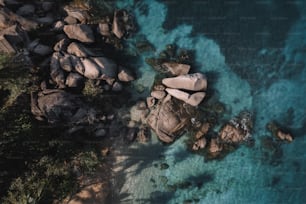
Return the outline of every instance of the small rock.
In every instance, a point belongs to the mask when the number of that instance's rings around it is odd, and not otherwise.
[[[160,168],[161,170],[165,170],[169,168],[169,165],[166,163],[162,163],[161,165],[160,163]]]
[[[62,21],[59,21],[55,22],[55,23],[53,27],[53,30],[56,31],[62,31],[65,25],[66,24]]]
[[[64,20],[64,22],[68,24],[69,25],[77,24],[77,19],[71,16],[67,16]]]
[[[147,103],[148,108],[150,108],[154,106],[156,101],[155,102],[155,98],[153,97],[147,97],[146,101]]]
[[[207,86],[207,81],[206,76],[200,73],[196,73],[194,74],[183,75],[179,76],[170,78],[164,78],[162,81],[162,83],[166,86],[170,88],[179,89],[183,89],[187,90],[196,91],[206,90]]]
[[[196,151],[200,149],[201,149],[205,148],[206,144],[207,143],[205,138],[200,138],[202,139],[197,140],[193,145],[192,149]]]
[[[123,87],[121,83],[116,81],[116,82],[113,83],[112,87],[112,91],[119,92],[123,90]]]
[[[71,88],[83,88],[84,86],[85,80],[84,82],[84,77],[81,75],[80,74],[71,72],[72,73],[69,73],[66,79],[66,85]]]
[[[137,129],[135,128],[129,128],[127,134],[126,133],[126,138],[129,142],[133,142],[136,138],[137,134]]]
[[[223,148],[221,144],[220,144],[216,138],[212,138],[210,142],[209,151],[210,153],[214,153],[221,152]]]
[[[195,135],[195,138],[198,139],[199,139],[205,135],[206,135],[209,130],[210,126],[210,124],[208,123],[203,123],[200,128]]]
[[[153,90],[159,91],[163,91],[167,88],[166,87],[160,84],[161,85],[155,85],[153,88]]]
[[[73,39],[81,41],[79,42],[89,43],[93,43],[95,39],[94,40],[94,35],[92,30],[88,25],[82,24],[77,24],[75,25],[65,25],[63,31],[64,29],[64,31],[70,39]]]
[[[98,29],[98,33],[99,33],[103,36],[110,36],[111,32],[110,34],[110,28],[108,23],[99,23],[98,27],[97,31]]]
[[[66,53],[64,53],[63,56],[61,56],[59,60],[61,68],[66,71],[69,72],[70,72],[74,69],[73,68],[70,58],[70,55]]]
[[[276,135],[279,139],[289,141],[287,142],[292,142],[293,140],[293,139],[292,135],[288,133],[284,133],[283,131],[279,130],[278,130]]]
[[[159,100],[164,98],[166,96],[166,92],[164,91],[152,91],[151,94],[151,96]]]
[[[72,65],[77,72],[82,75],[84,75],[85,71],[85,68],[83,64],[80,59],[80,58],[77,57],[73,55],[70,55],[70,60],[72,64]]]
[[[121,67],[119,67],[118,79],[121,81],[125,82],[129,82],[135,80],[135,79],[132,74],[128,69]]]
[[[95,131],[94,135],[97,137],[105,137],[107,132],[106,131],[105,129],[101,128],[102,129],[97,129],[99,130]]]
[[[66,38],[61,39],[59,42],[57,42],[53,48],[53,50],[57,52],[66,51],[69,43],[70,43],[70,40]]]

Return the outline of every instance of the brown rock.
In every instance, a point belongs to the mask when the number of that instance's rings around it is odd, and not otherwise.
[[[243,142],[245,138],[245,134],[239,129],[229,124],[226,124],[221,130],[219,134],[222,141],[226,143],[239,143]]]
[[[150,108],[154,106],[155,104],[155,98],[153,97],[147,97],[146,101],[147,103],[148,108]]]
[[[151,94],[151,96],[159,100],[165,97],[166,96],[166,92],[164,91],[152,91]]]
[[[80,60],[82,63],[84,67],[84,76],[89,79],[98,79],[100,76],[101,75],[99,66],[94,62],[91,60],[87,58],[81,58]]]
[[[98,29],[98,33],[99,33],[103,36],[110,36],[111,32],[110,34],[110,27],[108,23],[99,23],[98,27],[97,31]]]
[[[69,74],[66,79],[66,83],[65,83],[68,87],[75,88],[82,88],[84,85],[84,77],[81,75],[77,73],[72,73],[74,72],[70,73]]]
[[[95,39],[94,40],[94,35],[92,30],[88,25],[82,24],[76,24],[74,25],[65,25],[63,29],[67,36],[71,39],[79,40],[80,42],[89,43],[93,43]]]
[[[185,75],[189,73],[190,69],[190,65],[177,63],[175,62],[165,62],[167,63],[163,63],[162,66],[174,76]]]
[[[90,19],[90,15],[87,8],[86,8],[75,7],[73,6],[68,5],[64,7],[64,10],[67,12],[68,16],[72,17],[76,19],[80,22],[84,24],[85,23]]]
[[[198,139],[199,139],[205,135],[206,135],[210,128],[210,124],[208,123],[203,123],[200,128],[195,135],[195,138]]]
[[[129,82],[135,80],[134,76],[132,74],[128,69],[121,67],[119,67],[118,78],[121,81],[125,82]]]
[[[199,105],[201,103],[205,96],[205,93],[203,92],[197,92],[191,95],[186,92],[177,89],[167,88],[166,87],[166,92],[172,96],[180,100],[181,100],[190,105],[195,106]]]
[[[64,38],[62,39],[54,45],[53,50],[57,52],[66,51],[68,46],[70,42],[70,40],[66,38]]]
[[[102,74],[102,78],[114,78],[117,74],[117,70],[118,68],[116,63],[112,60],[105,57],[94,57],[90,58],[100,67],[100,70]]]
[[[202,139],[198,139],[193,145],[192,149],[196,151],[200,149],[204,149],[207,143],[206,138],[200,138]]]
[[[209,152],[212,153],[217,153],[222,151],[223,149],[222,144],[219,143],[218,139],[214,138],[212,139],[211,139],[209,147]]]
[[[276,135],[279,139],[289,141],[287,142],[292,142],[293,140],[293,138],[291,134],[282,132],[281,130],[278,130]]]
[[[64,20],[64,22],[68,24],[69,25],[77,24],[77,19],[71,16],[67,16]]]
[[[67,49],[67,51],[68,53],[76,56],[81,58],[84,57],[94,56],[94,53],[89,50],[89,49],[85,47],[81,44],[79,43],[73,42],[71,43],[70,43]]]

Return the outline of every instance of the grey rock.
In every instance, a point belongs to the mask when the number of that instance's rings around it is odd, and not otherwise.
[[[80,42],[89,43],[93,43],[95,39],[94,40],[94,35],[92,30],[90,27],[90,26],[82,24],[78,24],[74,25],[65,25],[63,29],[67,36],[71,39],[79,40]]]

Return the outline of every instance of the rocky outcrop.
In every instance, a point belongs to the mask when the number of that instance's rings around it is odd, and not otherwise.
[[[162,81],[162,83],[166,86],[170,88],[178,89],[182,89],[192,91],[201,91],[206,90],[207,86],[207,81],[206,76],[200,73],[195,73],[193,74],[183,75],[175,77],[169,78],[164,78]]]
[[[93,32],[89,25],[82,24],[77,24],[73,25],[65,25],[63,29],[66,34],[70,39],[74,39],[84,43],[93,43],[95,40]]]
[[[160,140],[164,142],[169,143],[173,142],[177,137],[181,135],[184,131],[190,124],[190,120],[191,116],[188,110],[184,107],[178,102],[173,100],[169,94],[168,96],[161,101],[159,103],[154,109],[152,109],[147,119],[147,123],[156,134]]]

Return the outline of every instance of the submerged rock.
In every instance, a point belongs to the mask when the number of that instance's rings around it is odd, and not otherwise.
[[[95,40],[93,32],[89,25],[81,24],[76,24],[74,25],[65,25],[63,30],[70,39],[74,39],[84,43],[93,43]]]

